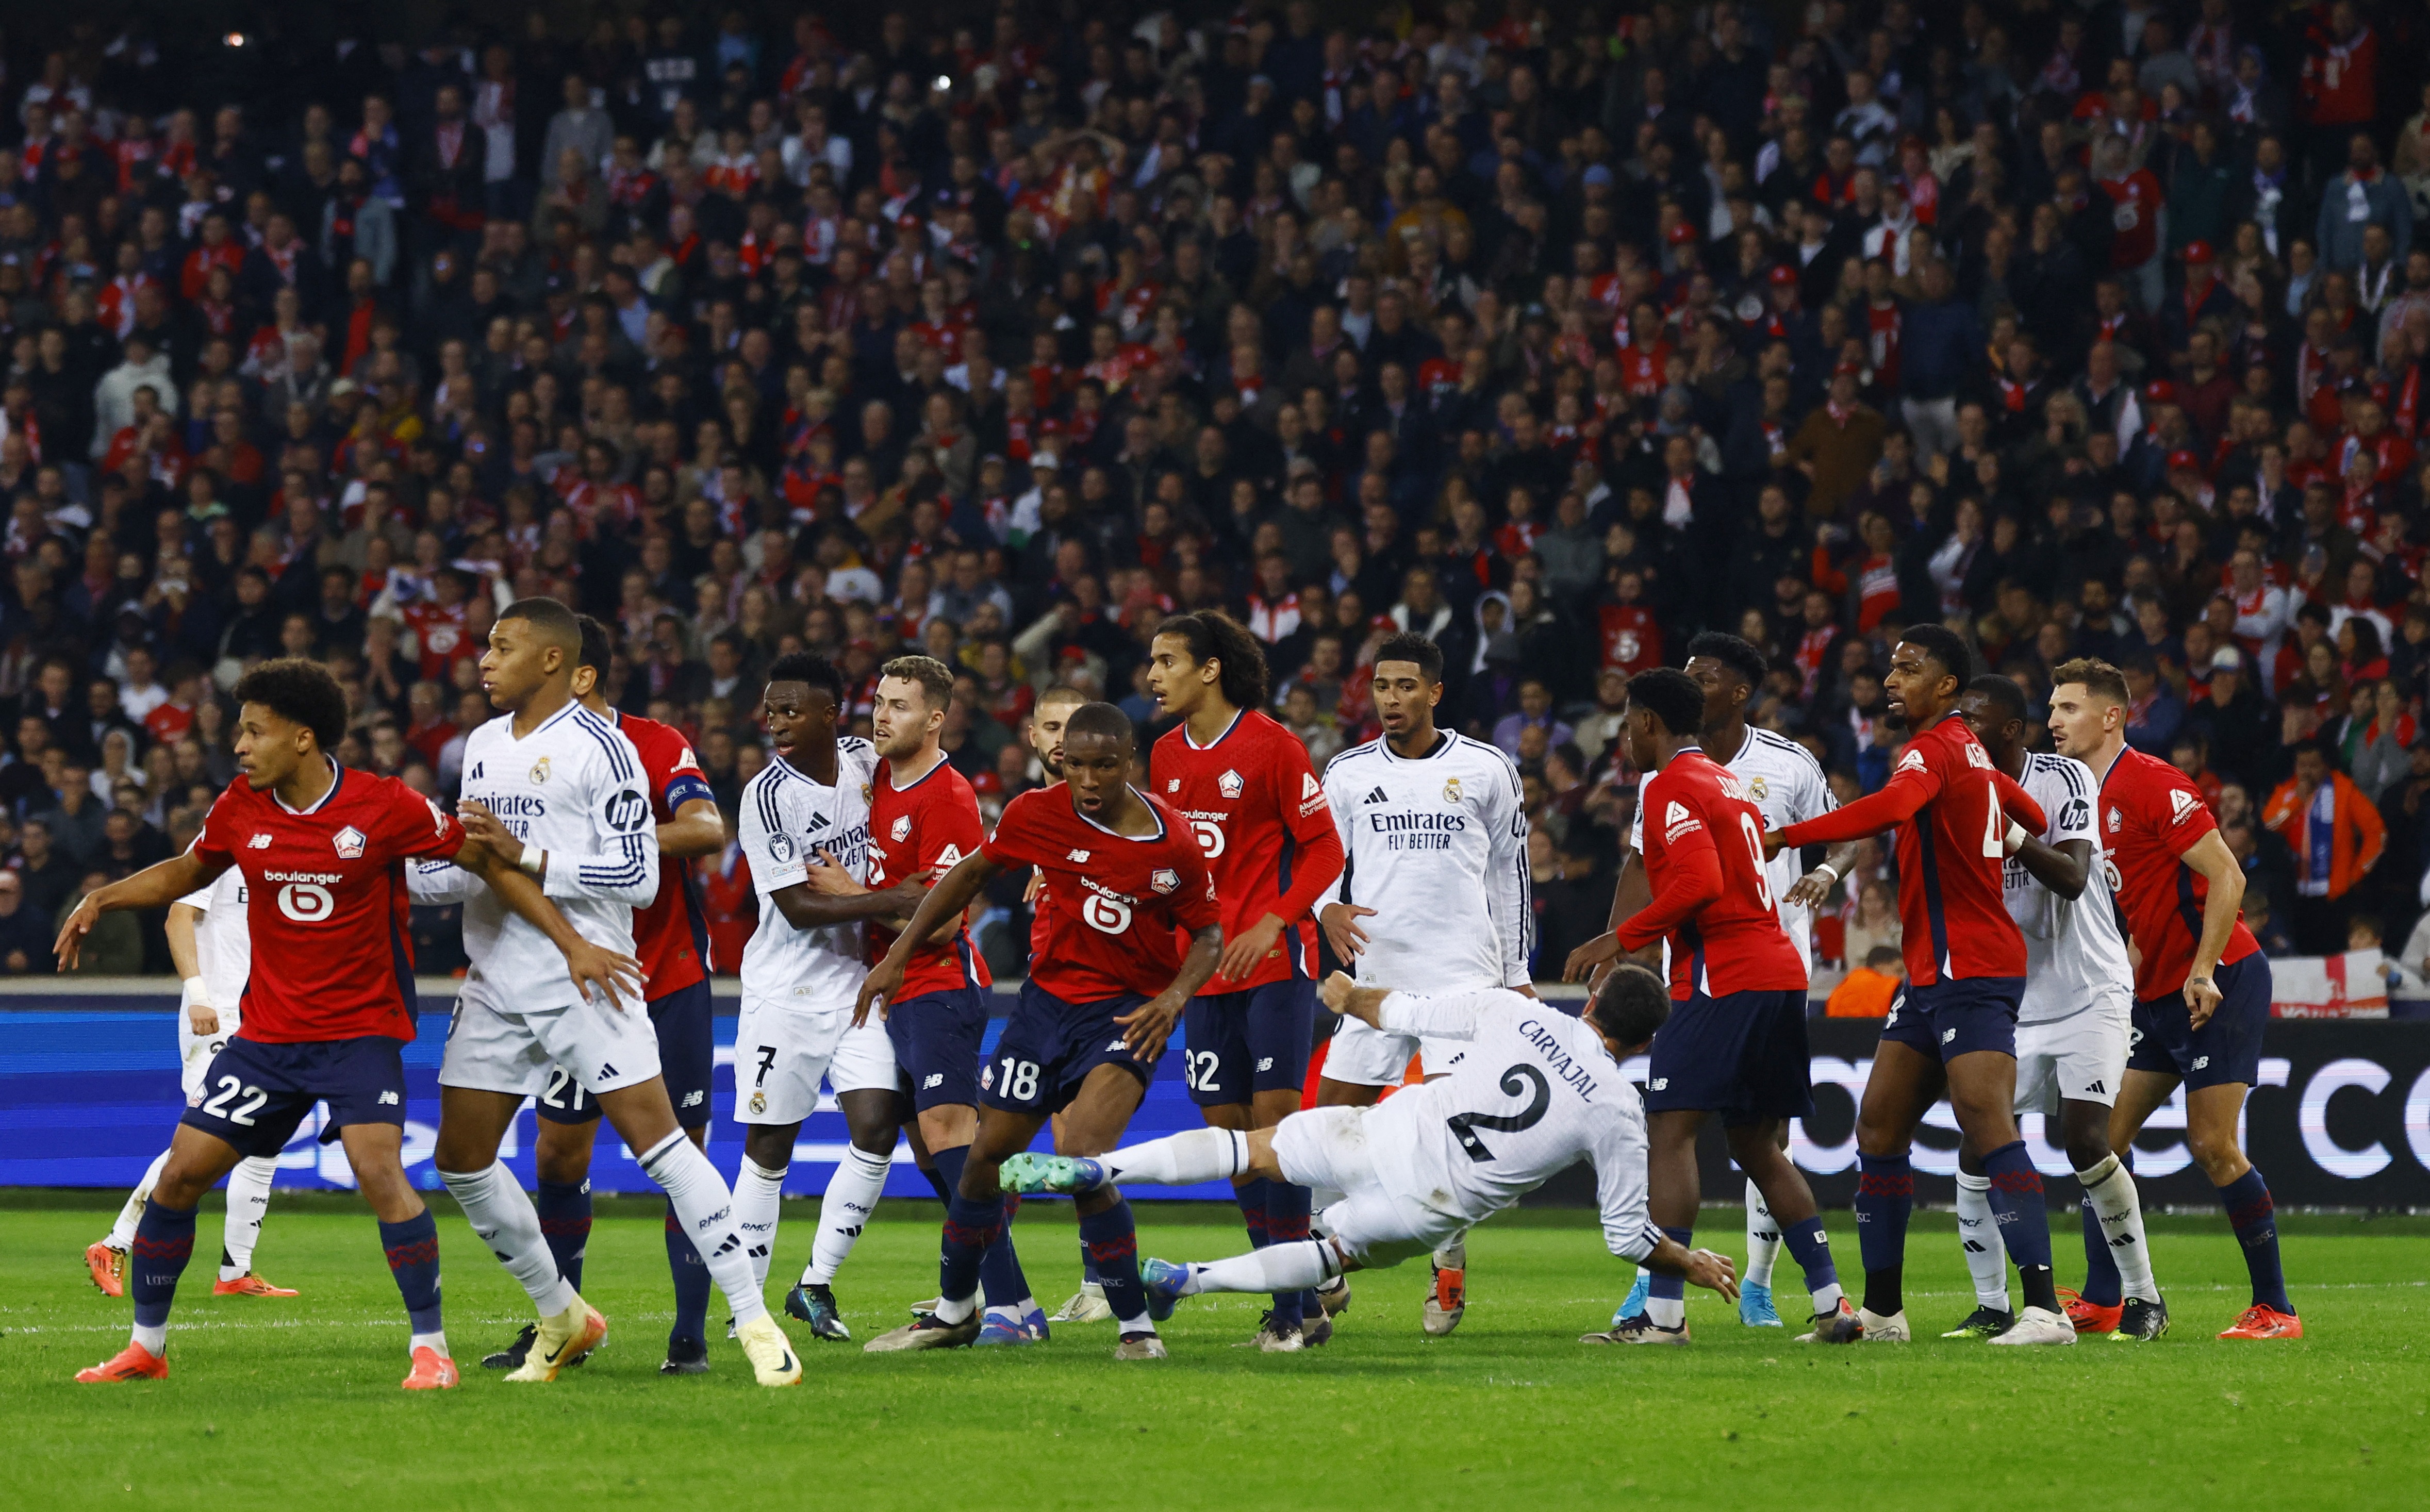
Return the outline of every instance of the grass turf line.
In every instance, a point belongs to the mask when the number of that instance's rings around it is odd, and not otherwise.
[[[2222,1221],[2160,1220],[2154,1243],[2177,1330],[2159,1344],[2009,1352],[1951,1341],[1820,1352],[1774,1330],[1747,1330],[1709,1293],[1691,1297],[1689,1350],[1582,1348],[1628,1283],[1587,1215],[1523,1214],[1471,1235],[1470,1314],[1452,1339],[1427,1341],[1417,1327],[1424,1264],[1362,1276],[1334,1344],[1296,1357],[1229,1348],[1253,1331],[1262,1298],[1193,1299],[1166,1325],[1172,1361],[1117,1367],[1110,1324],[1061,1329],[1042,1349],[908,1358],[814,1343],[788,1321],[807,1366],[801,1388],[761,1393],[736,1346],[714,1338],[710,1376],[668,1380],[655,1373],[671,1308],[658,1221],[612,1215],[593,1230],[585,1289],[615,1324],[608,1349],[552,1387],[508,1387],[474,1364],[529,1314],[525,1299],[443,1200],[439,1205],[451,1347],[468,1375],[458,1392],[404,1398],[404,1321],[368,1215],[277,1199],[256,1266],[304,1295],[289,1301],[208,1298],[217,1202],[206,1213],[173,1328],[170,1382],[79,1387],[68,1376],[116,1349],[130,1313],[83,1279],[80,1250],[108,1226],[103,1210],[0,1212],[0,1398],[10,1403],[10,1458],[0,1506],[134,1497],[145,1507],[217,1507],[337,1492],[354,1509],[500,1505],[535,1497],[616,1506],[691,1505],[706,1498],[928,1508],[945,1501],[1024,1507],[1294,1508],[1563,1506],[1650,1496],[1877,1509],[1989,1500],[2004,1508],[2212,1506],[2259,1486],[2281,1506],[2394,1504],[2410,1497],[2430,1444],[2430,1249],[2422,1221],[2284,1217],[2288,1268],[2312,1338],[2291,1346],[2214,1341],[2244,1302],[2242,1263]],[[867,1232],[837,1288],[857,1339],[891,1326],[934,1288],[935,1219],[902,1203]],[[1952,1325],[1972,1304],[1946,1215],[1919,1215],[1908,1264],[1910,1318],[1922,1333]],[[1030,1279],[1049,1309],[1074,1287],[1078,1255],[1068,1206],[1037,1202],[1015,1227]],[[1207,1259],[1241,1247],[1236,1228],[1142,1205],[1142,1253]],[[815,1205],[787,1204],[772,1301],[807,1256]],[[1699,1241],[1735,1255],[1742,1246],[1736,1210],[1707,1209]],[[1785,1256],[1776,1278],[1784,1314],[1797,1314],[1796,1269]],[[2061,1276],[2081,1269],[2071,1224],[2060,1224]],[[1854,1271],[1854,1232],[1840,1228],[1839,1258]]]

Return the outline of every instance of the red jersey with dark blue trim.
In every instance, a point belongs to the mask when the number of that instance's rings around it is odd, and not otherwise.
[[[2182,860],[2183,853],[2218,826],[2199,789],[2172,764],[2125,747],[2101,780],[2099,826],[2104,850],[2115,872],[2110,883],[2139,953],[2134,991],[2139,1001],[2181,993],[2200,941],[2209,880]],[[2230,965],[2258,951],[2257,941],[2240,919],[2235,925],[2219,965]]]
[[[374,1035],[412,1040],[416,1009],[405,862],[419,857],[451,857],[464,845],[464,831],[455,817],[395,779],[336,766],[337,781],[318,804],[304,811],[291,810],[269,790],[256,791],[241,774],[213,805],[193,853],[209,863],[236,865],[248,886],[247,922],[253,944],[251,975],[241,999],[240,1038],[266,1043],[320,1042]]]
[[[982,851],[1000,867],[1037,866],[1046,885],[1037,901],[1043,939],[1035,935],[1029,980],[1070,1004],[1090,1004],[1130,993],[1156,996],[1172,985],[1184,956],[1177,930],[1195,931],[1220,922],[1220,908],[1200,848],[1175,815],[1151,796],[1140,794],[1159,823],[1152,836],[1127,837],[1076,812],[1065,783],[1021,794],[1008,805]]]
[[[870,889],[880,890],[919,873],[941,874],[982,847],[986,837],[975,794],[968,781],[940,754],[929,773],[898,789],[894,784],[891,762],[880,759],[874,775],[869,825]],[[939,991],[990,987],[992,979],[964,923],[943,943],[931,942],[911,955],[896,1002]],[[893,944],[898,933],[873,921],[867,930],[870,961],[879,961]]]
[[[1284,932],[1246,978],[1235,981],[1218,972],[1202,990],[1207,994],[1226,993],[1279,981],[1311,979],[1316,975],[1314,908],[1343,870],[1343,850],[1325,795],[1302,742],[1278,722],[1257,710],[1243,710],[1216,740],[1203,747],[1193,743],[1185,723],[1158,739],[1151,752],[1151,791],[1185,822],[1202,849],[1216,889],[1226,940],[1239,938],[1270,913],[1285,921]]]
[[[647,978],[645,991],[653,1002],[705,980],[708,965],[707,932],[689,859],[661,856],[658,891],[650,906],[633,910],[634,947]],[[638,753],[648,782],[656,824],[669,823],[685,801],[714,797],[688,740],[679,731],[662,723],[616,711],[613,718]]]
[[[1781,926],[1762,849],[1765,819],[1733,773],[1693,747],[1681,752],[1644,783],[1639,795],[1644,816],[1642,856],[1653,901],[1620,928],[1620,943],[1634,950],[1668,936],[1673,999],[1685,1002],[1697,990],[1712,998],[1741,991],[1803,989],[1808,983],[1804,961]],[[1689,906],[1685,896],[1700,890],[1706,901]]]

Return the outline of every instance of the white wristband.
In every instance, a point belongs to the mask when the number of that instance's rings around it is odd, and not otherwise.
[[[205,979],[197,975],[184,978],[182,986],[188,1005],[208,1005],[208,996]]]
[[[541,849],[527,845],[524,849],[517,862],[518,869],[535,877],[541,876],[544,871],[547,853]]]
[[[1824,873],[1831,883],[1836,883],[1841,875],[1827,861],[1816,864],[1815,871]]]
[[[2012,856],[2019,852],[2028,837],[2027,833],[2021,824],[2011,820],[2004,836],[2004,847],[2006,855]]]

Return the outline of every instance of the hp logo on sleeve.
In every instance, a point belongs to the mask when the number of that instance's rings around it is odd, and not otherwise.
[[[624,834],[639,831],[651,818],[651,806],[649,800],[636,789],[626,788],[616,792],[606,801],[603,812],[608,827],[615,833]]]

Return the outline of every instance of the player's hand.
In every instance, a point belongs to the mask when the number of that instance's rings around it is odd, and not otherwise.
[[[204,1003],[189,1004],[187,1011],[188,1022],[191,1034],[198,1038],[207,1038],[219,1032],[219,1018],[213,1006]]]
[[[1043,872],[1034,868],[1024,889],[1023,902],[1024,906],[1033,905],[1043,887]]]
[[[465,800],[458,804],[458,817],[468,837],[483,845],[510,866],[519,864],[524,851],[523,841],[509,831],[486,806],[476,801]]]
[[[89,892],[78,904],[62,924],[55,942],[55,953],[60,972],[73,971],[76,966],[83,939],[96,923],[100,915],[94,894]]]
[[[2189,1028],[2199,1030],[2212,1015],[2223,996],[2211,977],[2189,975],[2185,984],[2183,993],[2189,1016]]]
[[[1232,982],[1240,982],[1252,972],[1280,939],[1284,928],[1283,922],[1276,915],[1267,914],[1234,939],[1227,943],[1219,961],[1218,972]]]
[[[891,998],[903,985],[904,965],[890,953],[870,971],[857,995],[852,1025],[857,1029],[865,1025],[873,1006],[878,1009],[882,1021],[885,1017]]]
[[[1766,831],[1762,840],[1764,856],[1767,862],[1776,857],[1786,844],[1782,831],[1774,829]]]
[[[1606,931],[1574,949],[1568,956],[1564,964],[1562,980],[1573,982],[1581,980],[1619,960],[1623,953],[1614,931]]]
[[[1818,867],[1805,873],[1784,895],[1785,902],[1812,908],[1820,906],[1826,899],[1836,879]]]
[[[1348,960],[1364,954],[1370,937],[1354,922],[1359,918],[1375,916],[1376,910],[1359,906],[1333,903],[1320,910],[1320,922],[1338,957]]]
[[[638,1003],[642,1002],[646,980],[641,962],[636,958],[600,947],[586,940],[580,940],[562,951],[570,974],[584,1002],[593,1002],[592,987],[604,994],[608,1006],[619,1013],[626,1012],[620,990]]]
[[[863,894],[869,891],[830,851],[821,850],[816,853],[821,863],[806,868],[807,884],[813,892],[832,896],[851,896]]]
[[[1337,971],[1325,977],[1319,987],[1318,997],[1321,1004],[1328,1010],[1339,1014],[1346,1011],[1344,1006],[1356,984],[1347,973]]]
[[[1708,1250],[1697,1249],[1689,1252],[1685,1269],[1685,1279],[1699,1287],[1717,1291],[1726,1299],[1736,1301],[1739,1290],[1731,1259]]]
[[[1112,1022],[1123,1028],[1124,1042],[1131,1050],[1135,1060],[1144,1064],[1152,1063],[1158,1058],[1182,1011],[1183,1001],[1167,992],[1149,1000],[1129,1014],[1116,1017]]]

